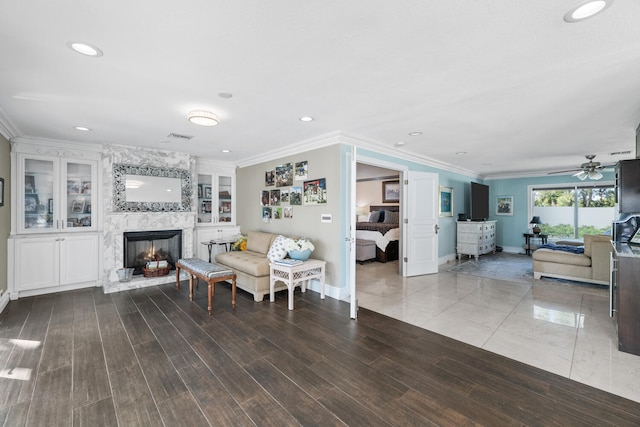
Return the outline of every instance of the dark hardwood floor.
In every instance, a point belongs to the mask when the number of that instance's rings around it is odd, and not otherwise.
[[[231,310],[229,284],[217,285],[213,316],[206,312],[206,286],[200,286],[193,304],[188,299],[188,286],[184,283],[179,292],[171,285],[105,295],[97,288],[22,299],[11,302],[0,317],[0,424],[8,426],[100,426],[174,426],[315,425],[319,426],[448,425],[558,425],[563,426],[640,425],[639,404],[361,308],[357,322],[349,319],[349,305],[329,298],[323,301],[315,292],[296,293],[295,311],[287,311],[286,291],[277,294],[275,303],[254,303],[251,296],[239,291],[236,311]]]

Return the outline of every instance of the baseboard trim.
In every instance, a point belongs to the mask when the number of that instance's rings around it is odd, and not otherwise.
[[[9,294],[8,292],[4,292],[0,298],[0,313],[2,313],[9,302],[10,301]]]

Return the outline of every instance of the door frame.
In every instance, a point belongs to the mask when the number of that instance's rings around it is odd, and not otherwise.
[[[354,156],[354,161],[347,167],[351,168],[351,175],[355,183],[357,168],[357,163],[362,163],[394,170],[399,172],[399,179],[404,183],[406,173],[409,169],[409,166],[368,156],[358,152],[360,151],[356,145],[353,150]],[[350,291],[351,311],[351,318],[355,319],[357,314],[356,283],[355,274],[348,274],[347,279],[351,282],[347,284]],[[405,192],[401,184],[401,195],[399,205],[399,217],[403,218],[406,199]],[[348,185],[349,193],[345,199],[355,201],[356,190],[355,186]],[[399,260],[402,261],[405,251],[406,239],[401,238],[401,244],[399,244]],[[349,229],[353,231],[354,237],[355,233],[356,220],[355,215],[349,215],[350,219],[350,225]],[[353,265],[349,265],[352,258],[348,251],[345,261],[349,267],[350,271],[355,271],[355,257]],[[398,274],[402,277],[404,270],[404,262],[399,262],[399,269]],[[400,235],[402,236],[404,227],[400,220]],[[352,251],[355,251],[355,238],[352,243]],[[355,212],[355,206],[350,206],[349,211]]]

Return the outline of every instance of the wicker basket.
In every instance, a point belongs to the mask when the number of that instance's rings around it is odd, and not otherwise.
[[[148,269],[146,266],[142,269],[144,277],[159,277],[168,275],[171,269],[171,267],[169,266],[165,268]]]

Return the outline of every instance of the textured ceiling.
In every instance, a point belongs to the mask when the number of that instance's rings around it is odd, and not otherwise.
[[[516,1],[510,0],[425,2],[280,0],[264,1],[69,1],[5,0],[0,3],[0,128],[7,137],[31,137],[70,141],[132,145],[178,151],[235,162],[337,132],[395,149],[406,155],[450,164],[486,177],[578,167],[591,152],[604,164],[635,156],[635,131],[640,119],[640,1],[618,0],[602,14],[580,23],[565,23],[562,16],[578,2],[562,0]],[[195,108],[216,112],[222,120],[218,127],[199,127],[188,122],[185,115]],[[65,45],[72,40],[93,43],[105,52],[99,59],[78,55]],[[170,132],[193,136],[189,142],[166,137]],[[303,114],[316,118],[311,124],[298,121]],[[92,132],[76,132],[76,124],[92,128]],[[631,150],[627,156],[609,156],[610,152]],[[234,94],[229,100],[219,96],[220,91]]]

